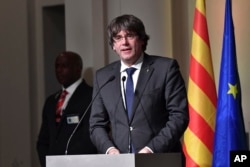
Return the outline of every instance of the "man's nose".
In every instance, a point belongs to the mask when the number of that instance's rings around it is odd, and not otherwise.
[[[121,38],[121,43],[126,44],[128,43],[128,38],[129,37],[125,36]]]

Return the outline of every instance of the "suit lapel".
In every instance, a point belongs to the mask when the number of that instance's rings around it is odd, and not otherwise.
[[[80,93],[83,92],[82,89],[84,90],[84,83],[83,83],[85,81],[82,81],[82,83],[80,85],[78,85],[76,89],[73,93],[70,99],[69,100],[67,105],[64,111],[64,113],[63,117],[65,117],[66,114],[70,114],[71,113],[73,114],[77,111],[72,110],[72,106],[76,105],[75,104],[73,104],[77,102],[80,97],[81,99],[82,94]],[[83,110],[82,112],[84,112]],[[79,113],[78,111],[77,113]]]
[[[57,126],[55,121],[56,117],[56,106],[58,101],[60,97],[61,92],[62,93],[61,89],[59,92],[55,94],[54,99],[53,105],[52,109],[53,108],[51,112],[51,114],[52,114],[54,115],[50,118],[54,118],[50,121],[52,122],[51,128],[54,132],[53,135],[54,133],[56,138],[57,138],[59,130],[59,128],[61,123],[59,122]]]
[[[154,62],[147,56],[149,55],[145,55],[144,58],[142,66],[137,83],[137,85],[135,91],[134,101],[132,111],[132,119],[130,120],[133,120],[133,117],[135,113],[139,103],[140,103],[140,99],[141,99],[146,86],[147,85],[154,70],[155,69],[151,67],[151,64]]]
[[[107,74],[107,77],[114,75],[115,77],[114,81],[112,81],[110,87],[107,89],[111,89],[109,91],[110,97],[109,99],[111,103],[113,103],[115,105],[115,109],[114,112],[116,112],[115,115],[121,117],[121,115],[123,115],[127,116],[127,113],[124,104],[121,91],[121,74],[120,72],[121,64],[119,60],[118,62],[114,64],[109,72],[111,74]]]
[[[121,104],[120,102],[118,101],[122,99],[121,96],[122,98],[121,91],[121,77],[120,70],[121,66],[120,62],[116,64],[113,68],[113,75],[117,78],[115,78],[113,87],[114,91],[112,91],[113,93],[113,97],[115,98],[113,98],[115,101],[117,105],[118,103],[117,109],[121,109],[121,107],[124,111],[125,112],[126,112],[123,104],[123,100]]]

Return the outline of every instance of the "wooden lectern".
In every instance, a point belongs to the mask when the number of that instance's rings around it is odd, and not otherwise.
[[[173,167],[181,167],[182,158],[180,153],[162,153],[160,154],[130,154],[108,155],[103,154],[81,155],[66,155],[50,156],[46,156],[46,167],[164,167],[168,166]]]

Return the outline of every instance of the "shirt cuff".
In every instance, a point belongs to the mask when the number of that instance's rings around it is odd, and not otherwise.
[[[109,147],[106,152],[105,154],[109,154],[107,153],[112,149],[116,147]]]
[[[152,153],[154,153],[151,148],[150,149],[147,145],[145,148],[146,148]]]

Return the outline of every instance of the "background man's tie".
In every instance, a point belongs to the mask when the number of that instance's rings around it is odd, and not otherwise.
[[[56,123],[59,123],[61,119],[62,113],[62,108],[65,98],[68,93],[65,89],[61,94],[59,99],[57,103],[56,110]]]

